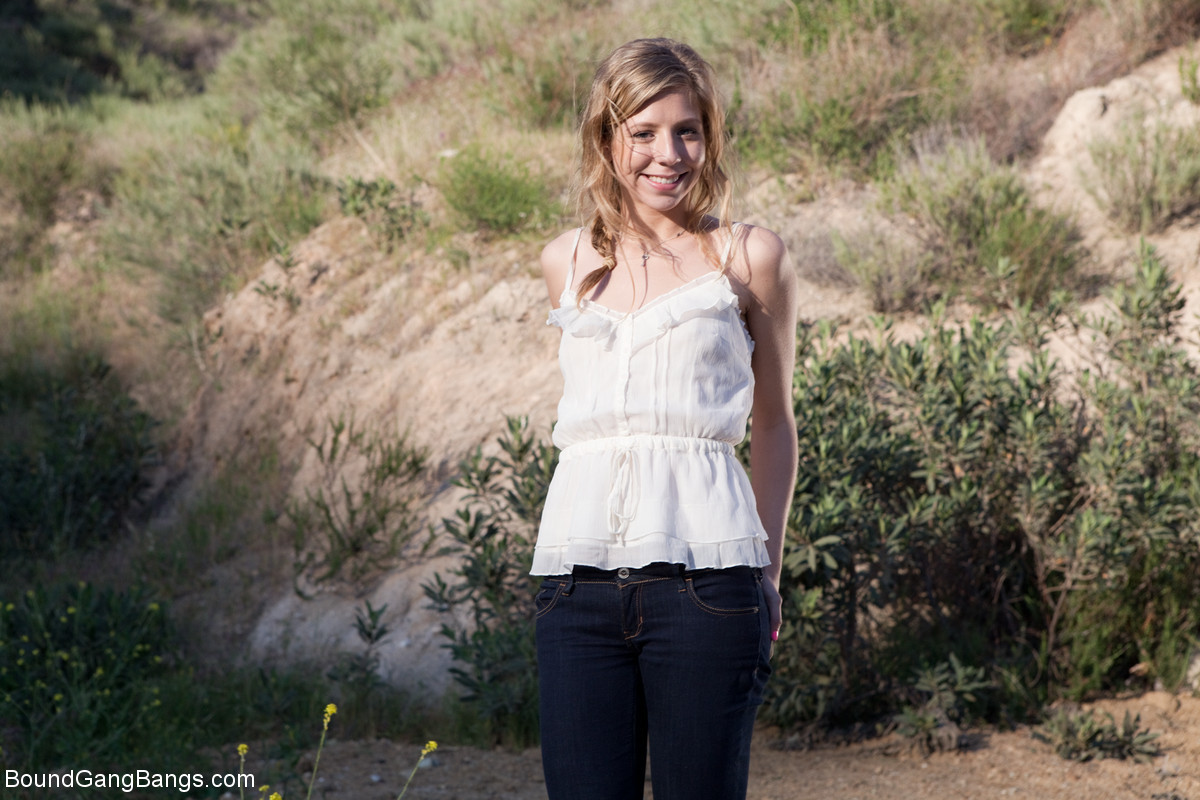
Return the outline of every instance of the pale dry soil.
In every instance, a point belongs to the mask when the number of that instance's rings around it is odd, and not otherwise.
[[[1159,733],[1162,754],[1148,763],[1108,760],[1079,763],[1060,758],[1050,746],[1031,737],[1031,728],[979,732],[971,749],[922,757],[896,735],[850,745],[798,750],[781,749],[777,731],[760,729],[753,748],[749,796],[750,800],[915,800],[927,798],[1034,798],[1041,800],[1200,800],[1200,698],[1157,692],[1133,698],[1103,701],[1091,706],[1099,715],[1109,711],[1120,723],[1126,711],[1141,717],[1141,727]],[[541,800],[546,797],[538,751],[513,752],[441,745],[428,767],[419,769],[406,796],[414,800]],[[312,797],[388,800],[395,798],[420,754],[420,745],[379,741],[330,741],[320,757],[319,779]]]

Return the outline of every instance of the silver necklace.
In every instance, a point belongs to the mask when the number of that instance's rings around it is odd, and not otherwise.
[[[644,249],[641,256],[642,262],[641,266],[643,270],[646,268],[648,260],[653,250],[657,249],[667,242],[671,241],[684,235],[687,231],[686,229],[682,229],[677,233],[662,240],[657,243],[650,248]]]

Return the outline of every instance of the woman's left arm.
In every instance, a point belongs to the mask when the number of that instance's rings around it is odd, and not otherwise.
[[[744,248],[744,282],[750,301],[746,310],[747,325],[755,344],[752,360],[755,381],[750,439],[750,473],[759,515],[768,536],[767,548],[772,563],[764,571],[764,586],[770,610],[772,633],[777,632],[781,624],[781,601],[778,588],[781,575],[785,528],[795,486],[797,465],[797,441],[792,392],[796,342],[798,283],[784,244],[774,232],[755,227],[747,232]]]

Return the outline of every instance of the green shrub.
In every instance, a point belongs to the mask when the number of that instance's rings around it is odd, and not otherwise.
[[[1193,104],[1200,105],[1200,59],[1179,57],[1178,64],[1178,71],[1181,83],[1181,92],[1186,99]]]
[[[42,367],[36,361],[14,358],[0,372],[0,420],[8,434],[0,444],[0,556],[42,557],[59,555],[67,550],[96,544],[114,537],[145,484],[145,470],[155,451],[153,422],[119,386],[108,365],[93,353],[79,352],[56,367]]]
[[[5,9],[5,25],[0,31],[0,82],[5,94],[31,102],[61,104],[77,102],[97,94],[116,94],[140,100],[172,99],[201,90],[215,54],[223,48],[237,25],[247,22],[246,10],[229,3],[157,3],[150,14],[140,0],[77,0],[73,2],[10,2]]]
[[[1067,19],[1071,4],[1062,0],[987,0],[982,5],[983,15],[990,30],[998,32],[1006,50],[1025,55],[1041,49],[1059,36]]]
[[[1117,725],[1112,715],[1106,713],[1107,723],[1097,720],[1094,712],[1073,712],[1063,709],[1050,716],[1041,727],[1033,732],[1033,737],[1051,745],[1060,756],[1066,759],[1083,762],[1103,758],[1130,759],[1140,762],[1149,761],[1161,752],[1155,741],[1159,735],[1139,728],[1140,716],[1131,717],[1127,710],[1121,726]]]
[[[13,223],[0,226],[0,278],[12,278],[38,272],[50,265],[51,251],[44,233],[55,221],[58,204],[65,193],[80,183],[84,167],[84,153],[88,140],[85,118],[76,112],[50,109],[26,109],[15,104],[0,105],[0,113],[7,118],[0,123],[0,196],[9,195],[20,210],[20,215]]]
[[[468,148],[447,159],[439,169],[438,182],[439,188],[448,205],[462,217],[466,226],[499,235],[512,234],[526,230],[537,230],[556,220],[560,211],[546,183],[512,160],[484,154],[476,148]]]
[[[1200,132],[1191,126],[1178,127],[1162,122],[1151,124],[1141,116],[1136,116],[1123,125],[1115,137],[1094,142],[1089,146],[1096,173],[1088,180],[1087,187],[1102,209],[1123,228],[1130,232],[1150,233],[1163,229],[1173,220],[1200,205]]]
[[[802,336],[795,405],[801,460],[783,564],[784,620],[764,717],[784,725],[868,719],[908,704],[914,731],[936,716],[904,700],[909,675],[953,656],[982,669],[999,690],[989,702],[986,718],[1023,713],[1047,700],[1183,680],[1200,610],[1193,589],[1200,577],[1194,504],[1200,497],[1200,372],[1176,330],[1183,301],[1152,250],[1144,249],[1135,282],[1114,292],[1115,314],[1071,323],[1095,331],[1100,352],[1090,370],[1072,386],[1045,348],[1054,315],[1017,315],[1011,323],[986,325],[977,320],[953,330],[938,324],[912,342],[895,342],[885,329],[876,339],[840,341],[829,328]]]
[[[0,736],[14,736],[3,744],[10,761],[34,770],[73,767],[95,768],[117,763],[131,764],[154,754],[156,743],[152,735],[162,703],[156,681],[166,673],[174,646],[173,633],[163,609],[138,589],[116,593],[81,583],[34,588],[0,606],[0,719],[5,720]]]
[[[843,338],[828,324],[801,331],[794,389],[800,460],[782,564],[783,627],[776,648],[762,718],[785,728],[894,719],[922,749],[952,747],[971,723],[1026,720],[1049,700],[1181,681],[1197,641],[1200,526],[1193,512],[1200,495],[1200,375],[1177,330],[1182,300],[1153,251],[1145,249],[1135,281],[1115,291],[1113,315],[1064,321],[1062,309],[1015,313],[1011,320],[947,325],[937,312],[930,328],[912,341],[897,341],[883,322],[875,336]],[[456,659],[455,675],[494,739],[518,739],[536,729],[520,714],[534,705],[531,539],[553,467],[554,451],[533,439],[523,421],[512,420],[499,457],[467,459],[457,480],[469,493],[465,505],[445,528],[467,555],[453,585],[439,575],[425,592],[444,611],[463,604],[472,612],[468,624],[443,628]],[[1061,324],[1095,332],[1100,349],[1094,365],[1080,378],[1061,369],[1046,348],[1050,333]]]
[[[369,181],[351,177],[338,183],[339,204],[343,213],[363,219],[371,230],[390,247],[407,238],[416,231],[429,226],[429,216],[410,192],[407,198],[402,197],[399,187],[389,179],[382,178]]]
[[[464,605],[469,612],[467,622],[444,623],[442,630],[457,666],[450,671],[466,692],[463,697],[479,724],[473,733],[491,743],[527,746],[538,740],[537,668],[534,635],[534,599],[539,579],[530,576],[535,532],[557,459],[557,450],[533,438],[526,418],[509,418],[507,432],[499,441],[502,455],[485,458],[479,450],[463,462],[454,483],[467,491],[463,506],[443,525],[456,544],[451,551],[463,553],[463,562],[449,573],[458,580],[448,584],[441,574],[423,587],[434,608],[448,612]]]
[[[306,490],[304,500],[289,502],[284,512],[294,543],[296,590],[304,595],[301,585],[316,586],[340,579],[355,582],[393,565],[420,530],[414,508],[420,483],[425,475],[427,452],[409,444],[406,435],[393,436],[369,433],[355,427],[354,421],[340,417],[331,421],[319,441],[308,439],[322,469],[321,481],[315,491]],[[363,464],[361,476],[354,482],[347,478],[359,463]]]
[[[1070,220],[1034,204],[1016,169],[993,163],[981,141],[949,144],[941,154],[919,147],[915,160],[902,166],[883,188],[884,203],[914,219],[930,260],[926,269],[936,289],[947,294],[965,293],[971,299],[993,305],[1003,297],[1012,297],[1018,304],[1044,305],[1056,290],[1078,283],[1077,266],[1081,256],[1078,231]],[[1009,269],[1003,271],[1004,281],[996,278],[1003,259]]]
[[[1200,619],[1200,601],[1193,590],[1200,575],[1200,525],[1193,514],[1200,490],[1200,366],[1189,353],[1189,343],[1180,328],[1185,299],[1153,249],[1143,244],[1133,283],[1114,292],[1115,313],[1089,321],[1108,357],[1091,366],[1080,387],[1091,411],[1089,424],[1093,433],[1076,467],[1082,487],[1077,500],[1082,509],[1061,550],[1050,556],[1072,565],[1077,586],[1055,598],[1064,653],[1052,653],[1069,696],[1077,699],[1133,681],[1150,687],[1158,680],[1171,689],[1182,683]]]

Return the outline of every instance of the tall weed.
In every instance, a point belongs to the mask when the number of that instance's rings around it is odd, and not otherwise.
[[[393,565],[420,530],[414,507],[420,482],[424,477],[427,452],[408,443],[407,436],[370,433],[355,425],[354,420],[341,416],[331,421],[319,440],[307,440],[321,465],[321,480],[315,491],[306,490],[304,500],[289,502],[284,513],[292,536],[295,555],[296,588],[302,595],[314,588],[336,580],[359,581]],[[361,466],[362,471],[355,481],[349,477]]]

